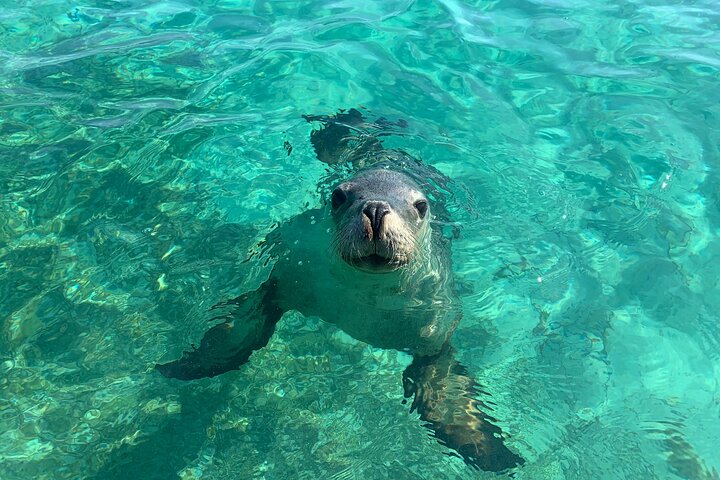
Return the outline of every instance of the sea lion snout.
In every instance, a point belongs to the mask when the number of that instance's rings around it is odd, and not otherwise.
[[[363,222],[366,227],[366,234],[369,240],[377,242],[379,240],[384,218],[391,211],[389,203],[385,201],[379,201],[375,200],[366,202],[362,210],[363,215],[367,218],[368,222]]]
[[[351,265],[367,271],[376,272],[389,272],[407,265],[421,251],[426,248],[425,235],[430,228],[427,215],[427,199],[413,179],[404,173],[384,168],[372,168],[358,173],[337,186],[332,193],[330,201],[333,218],[337,226],[333,243],[340,257]],[[420,202],[425,209],[420,213]]]

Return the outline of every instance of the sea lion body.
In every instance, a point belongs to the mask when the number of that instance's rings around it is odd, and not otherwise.
[[[448,268],[449,252],[439,245],[425,245],[437,252],[432,261],[410,272],[398,270],[380,274],[360,270],[346,263],[333,254],[331,236],[327,233],[335,228],[328,210],[318,209],[299,215],[275,232],[273,250],[278,259],[272,274],[277,286],[277,303],[283,311],[296,310],[306,316],[316,316],[336,325],[356,339],[380,348],[397,349],[420,355],[438,354],[454,328],[460,314],[458,301],[451,289],[451,272]]]
[[[309,210],[283,223],[268,235],[261,252],[274,261],[269,278],[256,290],[212,307],[222,321],[205,332],[199,347],[185,352],[181,358],[155,367],[165,376],[185,380],[214,376],[238,368],[250,359],[252,352],[266,346],[284,312],[294,310],[335,324],[353,337],[376,347],[403,350],[413,355],[413,361],[403,374],[404,396],[413,398],[410,411],[417,411],[439,441],[451,448],[472,467],[498,472],[522,464],[524,460],[505,446],[500,429],[486,412],[492,409],[480,399],[481,389],[455,357],[449,340],[461,316],[461,305],[454,291],[449,238],[443,235],[438,221],[444,211],[440,191],[429,195],[433,185],[447,182],[443,175],[399,150],[384,149],[377,137],[363,132],[363,117],[355,110],[329,117],[305,117],[323,123],[323,128],[310,136],[319,160],[332,165],[353,165],[350,173],[335,186],[324,208]]]

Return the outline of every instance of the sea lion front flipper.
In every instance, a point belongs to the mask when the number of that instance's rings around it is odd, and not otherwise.
[[[225,321],[212,327],[204,334],[199,347],[183,353],[181,358],[165,364],[156,364],[156,369],[166,377],[187,380],[215,376],[238,368],[248,360],[252,352],[265,346],[274,332],[275,326],[283,313],[273,301],[275,286],[274,281],[270,280],[261,285],[258,289],[217,305],[212,308],[229,307],[233,309],[229,314],[213,319],[223,318]]]
[[[410,412],[417,410],[421,418],[432,431],[439,442],[453,449],[471,466],[487,471],[502,471],[525,463],[522,458],[508,449],[503,442],[500,428],[492,422],[496,420],[483,411],[492,409],[476,397],[482,393],[479,385],[468,374],[466,368],[453,358],[452,348],[447,347],[439,355],[431,357],[416,357],[403,374],[403,384],[406,398],[414,396]]]

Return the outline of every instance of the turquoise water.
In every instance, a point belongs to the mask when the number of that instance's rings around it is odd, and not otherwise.
[[[527,459],[515,479],[718,479],[720,431],[720,243],[720,14],[714,1],[537,1],[219,2],[129,1],[4,3],[0,18],[0,453],[3,479],[496,478],[470,469],[434,440],[402,401],[401,376],[411,357],[359,343],[329,324],[292,313],[285,316],[270,344],[239,371],[194,382],[167,380],[152,369],[156,362],[171,360],[203,334],[210,306],[256,287],[267,275],[267,267],[247,254],[278,223],[321,203],[326,167],[315,159],[303,114],[325,114],[361,105],[374,115],[408,121],[404,135],[387,138],[386,145],[405,149],[453,178],[453,217],[460,231],[453,258],[465,316],[453,339],[461,360],[494,397],[496,415],[512,449]]]

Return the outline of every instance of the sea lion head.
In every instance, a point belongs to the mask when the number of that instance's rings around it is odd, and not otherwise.
[[[388,272],[404,267],[417,258],[424,248],[429,231],[430,205],[428,199],[414,180],[404,173],[383,168],[375,168],[361,172],[337,186],[332,192],[330,204],[336,227],[334,246],[339,256],[349,264],[362,270],[379,273]]]

